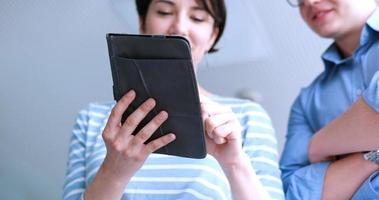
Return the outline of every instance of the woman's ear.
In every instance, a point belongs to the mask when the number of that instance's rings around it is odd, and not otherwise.
[[[141,33],[145,33],[145,17],[139,17],[139,32]]]

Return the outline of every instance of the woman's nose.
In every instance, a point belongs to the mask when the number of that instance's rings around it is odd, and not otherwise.
[[[179,16],[176,16],[170,28],[169,34],[171,35],[188,36],[189,24],[188,19],[186,19],[186,17],[181,15],[177,15]]]

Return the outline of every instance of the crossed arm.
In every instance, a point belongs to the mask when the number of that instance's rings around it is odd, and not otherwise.
[[[374,150],[379,150],[379,114],[375,111],[361,98],[356,102],[340,117],[336,119],[316,133],[311,140],[309,146],[309,154],[308,152],[310,163],[319,162],[329,160],[334,156]]]
[[[374,150],[379,150],[379,136],[378,138],[379,130],[379,70],[372,77],[369,85],[366,89],[364,93],[346,112],[316,133],[311,140],[309,146],[309,160],[312,162],[318,162],[328,160],[334,156]],[[344,144],[342,145],[335,145],[337,144]]]
[[[291,113],[289,128],[286,145],[282,157],[281,165],[286,192],[287,197],[294,199],[300,198],[306,196],[312,199],[351,199],[353,195],[359,195],[362,193],[356,193],[363,185],[370,175],[379,170],[377,165],[369,161],[364,160],[361,152],[371,150],[379,149],[379,144],[378,139],[375,135],[379,129],[379,114],[374,110],[361,98],[355,103],[342,115],[315,134],[314,135],[305,115],[300,98],[298,98],[293,107]],[[365,195],[374,195],[371,191],[371,194],[362,194]],[[340,159],[334,159],[338,155]]]
[[[324,199],[350,199],[366,179],[374,172],[379,169],[377,165],[369,161],[364,160],[361,152],[375,150],[379,149],[379,114],[375,111],[361,98],[356,102],[340,117],[336,119],[316,133],[310,141],[308,155],[311,163],[326,161],[333,159],[337,156],[347,155],[331,163],[328,168],[325,176],[322,197]]]

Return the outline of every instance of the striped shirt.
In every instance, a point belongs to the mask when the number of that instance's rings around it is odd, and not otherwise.
[[[203,159],[194,159],[158,154],[151,154],[147,159],[142,167],[131,179],[124,191],[122,199],[231,199],[232,197],[228,181],[217,161],[210,155]],[[106,104],[91,103],[86,110],[80,111],[75,123],[70,144],[64,188],[64,200],[82,199],[84,191],[96,174],[106,155],[105,145],[101,135],[106,123],[114,102]],[[272,199],[284,199],[278,164],[277,142],[270,118],[261,106],[250,101],[217,96],[213,96],[211,99],[225,106],[229,106],[236,115],[243,129],[241,133],[243,149],[249,157],[257,176],[264,187],[269,193]]]

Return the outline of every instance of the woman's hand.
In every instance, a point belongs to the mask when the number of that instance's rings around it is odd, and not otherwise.
[[[244,156],[241,145],[241,127],[238,120],[230,108],[221,105],[215,102],[204,96],[200,96],[201,103],[202,115],[203,117],[206,135],[207,150],[209,154],[215,157],[221,165],[229,165],[234,164],[240,162],[240,159]]]
[[[229,182],[231,188],[233,199],[271,199],[263,187],[251,165],[249,157],[244,152],[242,149],[241,138],[241,126],[238,120],[230,108],[221,105],[211,100],[204,96],[200,97],[202,112],[202,114],[204,121],[206,133],[207,152],[216,158],[223,170]]]
[[[157,129],[168,117],[167,113],[163,111],[157,115],[135,135],[132,134],[138,125],[155,106],[155,100],[149,99],[141,105],[128,117],[123,125],[121,125],[121,117],[130,104],[134,99],[136,95],[134,91],[129,91],[126,95],[122,97],[112,110],[112,111],[102,135],[107,149],[107,153],[103,163],[92,182],[89,186],[84,194],[84,199],[105,199],[109,200],[121,198],[124,188],[138,169],[140,169],[149,154],[166,145],[175,139],[175,135],[171,133],[154,140],[146,144],[144,144]]]
[[[157,115],[144,127],[135,135],[131,135],[137,126],[156,105],[155,101],[152,99],[148,99],[127,118],[123,125],[121,125],[121,119],[122,115],[130,104],[134,99],[136,95],[134,91],[130,91],[114,106],[102,135],[107,149],[107,154],[102,167],[112,171],[115,177],[123,178],[127,180],[131,178],[139,168],[140,169],[149,154],[173,141],[175,138],[175,134],[168,134],[146,144],[144,144],[150,137],[162,124],[168,117],[167,112],[162,111]]]

